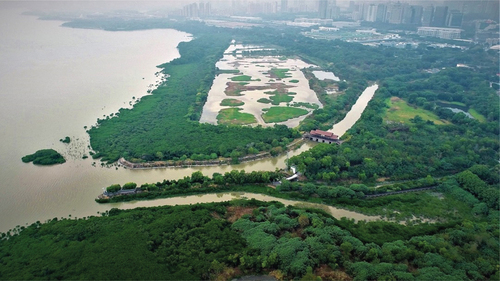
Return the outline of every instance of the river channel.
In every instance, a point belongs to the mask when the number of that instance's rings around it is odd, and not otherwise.
[[[152,200],[148,201],[141,201],[118,203],[113,204],[113,207],[124,209],[131,209],[139,207],[152,207],[168,205],[170,206],[177,205],[184,205],[200,203],[221,202],[229,201],[235,199],[254,199],[265,202],[278,201],[286,205],[290,205],[294,206],[321,209],[329,213],[333,216],[337,218],[347,217],[356,221],[362,220],[369,221],[373,221],[381,218],[378,216],[370,216],[347,210],[337,208],[322,204],[304,202],[277,198],[263,194],[236,192],[229,192],[225,193],[206,194],[187,196]]]
[[[2,158],[0,172],[0,233],[20,225],[24,225],[57,217],[84,217],[106,211],[113,207],[130,208],[152,204],[177,204],[213,201],[213,196],[227,200],[241,195],[208,195],[150,201],[113,204],[98,204],[93,200],[105,187],[115,183],[135,182],[139,184],[161,181],[165,179],[178,179],[200,170],[204,174],[223,173],[235,169],[248,171],[259,170],[272,170],[285,167],[285,159],[311,148],[316,143],[307,143],[287,155],[229,166],[149,169],[132,170],[119,167],[101,167],[91,159],[82,159],[83,154],[87,153],[88,137],[83,126],[91,126],[97,119],[114,112],[146,94],[151,85],[158,81],[156,66],[179,56],[176,46],[181,42],[191,40],[190,34],[173,30],[154,30],[111,32],[96,30],[73,29],[60,27],[61,21],[39,21],[34,17],[21,15],[22,10],[4,9],[0,2],[0,21],[5,24],[0,25],[0,90],[2,100],[0,107],[1,152]],[[67,158],[67,164],[45,167],[22,163],[21,157],[43,148],[54,148]],[[68,135],[74,140],[68,145],[58,141]],[[245,196],[261,200],[263,195],[255,194]],[[349,217],[357,219],[359,214],[344,214]]]

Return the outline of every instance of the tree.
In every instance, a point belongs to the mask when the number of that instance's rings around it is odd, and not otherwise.
[[[111,193],[119,191],[121,188],[122,187],[118,184],[114,184],[112,185],[107,187],[106,190],[106,191]]]
[[[310,196],[316,193],[316,186],[312,183],[306,183],[302,188],[302,193],[308,196]]]
[[[123,185],[123,189],[129,190],[131,189],[135,189],[137,186],[137,184],[133,182],[129,182]]]
[[[201,171],[195,171],[197,172],[193,172],[191,176],[191,182],[194,183],[203,183],[206,177],[203,175]]]
[[[303,228],[309,225],[310,222],[308,216],[306,214],[302,214],[298,217],[298,221],[301,227],[303,227]]]

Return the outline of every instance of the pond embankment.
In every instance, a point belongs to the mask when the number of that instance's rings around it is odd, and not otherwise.
[[[204,160],[200,161],[190,160],[180,160],[176,161],[172,160],[166,161],[156,161],[139,163],[131,162],[123,158],[118,159],[118,163],[130,169],[148,169],[155,168],[178,167],[198,167],[213,166],[228,165],[248,162],[273,157],[270,152],[264,152],[256,154],[250,155],[238,158],[238,161],[235,161],[231,158],[220,158],[212,160]],[[291,143],[287,145],[285,152],[287,153],[296,149],[302,145],[307,139],[300,138],[295,140]]]

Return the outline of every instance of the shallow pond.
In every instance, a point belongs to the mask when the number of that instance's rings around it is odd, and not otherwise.
[[[317,79],[322,80],[328,79],[331,80],[336,81],[340,81],[340,78],[336,76],[333,72],[319,71],[312,71],[313,74]]]

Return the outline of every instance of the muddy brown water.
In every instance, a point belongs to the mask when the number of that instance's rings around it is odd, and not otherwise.
[[[150,201],[113,204],[97,204],[94,200],[104,187],[117,183],[135,182],[139,185],[169,179],[179,179],[198,171],[210,176],[214,173],[224,173],[235,169],[248,171],[284,169],[287,155],[250,162],[239,165],[208,167],[144,169],[132,170],[119,167],[101,167],[91,159],[82,159],[83,154],[88,154],[89,141],[84,126],[95,124],[96,119],[115,112],[122,107],[128,107],[130,102],[147,94],[147,90],[160,79],[155,74],[158,70],[155,66],[178,57],[177,44],[191,39],[189,34],[173,30],[153,30],[113,32],[94,30],[63,28],[58,21],[40,21],[34,17],[20,15],[24,10],[4,9],[0,3],[0,92],[2,99],[0,106],[1,153],[2,157],[0,172],[0,231],[6,231],[17,226],[59,217],[84,217],[108,210],[113,207],[133,208],[142,204],[160,204],[164,201]],[[67,164],[45,167],[22,163],[20,158],[43,148],[54,148],[67,158]],[[197,201],[193,199],[171,198],[169,204],[204,202],[209,202],[215,195],[208,195]],[[289,153],[290,157],[310,149],[315,143],[306,143],[297,150]],[[72,141],[68,146],[58,141],[66,136],[70,136]]]

